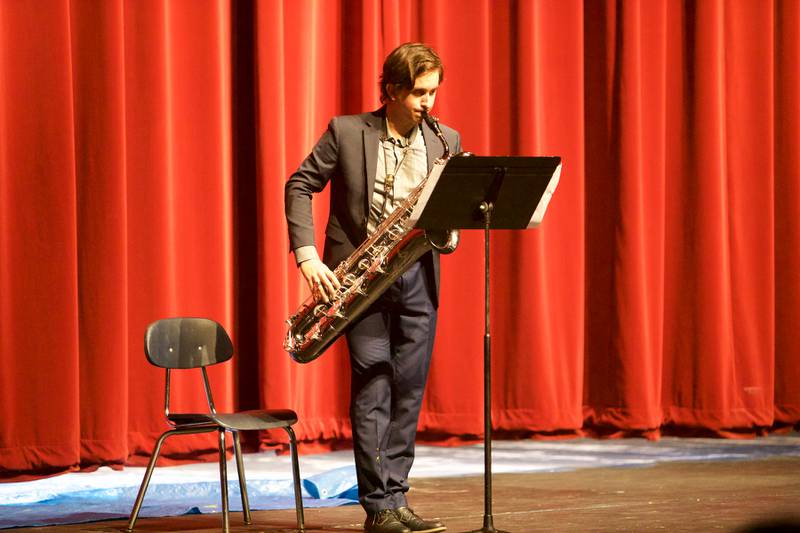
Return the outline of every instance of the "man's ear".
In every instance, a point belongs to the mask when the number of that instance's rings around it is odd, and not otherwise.
[[[388,95],[390,100],[392,101],[396,100],[397,96],[397,87],[395,84],[387,83],[385,86],[387,95]]]

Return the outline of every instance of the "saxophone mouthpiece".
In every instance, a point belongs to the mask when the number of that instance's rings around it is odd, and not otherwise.
[[[429,127],[436,132],[438,129],[438,118],[434,117],[435,116],[430,115],[427,109],[422,111],[422,117]]]

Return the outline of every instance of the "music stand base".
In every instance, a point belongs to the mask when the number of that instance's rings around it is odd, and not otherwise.
[[[482,529],[472,530],[467,533],[509,533],[502,530],[495,529],[493,524],[493,520],[491,515],[484,515],[484,523]]]

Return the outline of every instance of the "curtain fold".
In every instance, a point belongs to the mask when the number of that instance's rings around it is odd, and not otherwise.
[[[121,4],[109,2],[98,6],[91,2],[73,2],[70,6],[71,61],[74,98],[74,149],[77,195],[77,233],[79,358],[80,416],[77,421],[80,432],[80,462],[120,463],[127,455],[127,420],[118,413],[128,411],[129,390],[125,378],[128,367],[128,352],[121,341],[128,338],[128,267],[128,238],[126,150],[124,12]],[[96,405],[99,398],[111,409],[97,410]]]
[[[623,420],[630,429],[656,428],[661,424],[661,376],[663,331],[664,227],[665,158],[669,157],[665,145],[665,68],[667,9],[669,2],[626,3],[598,2],[588,4],[585,51],[596,58],[586,69],[586,199],[587,257],[586,352],[584,397],[587,418],[596,425],[618,427]]]
[[[129,268],[127,289],[129,318],[127,383],[130,401],[127,415],[129,454],[149,454],[154,440],[166,428],[163,419],[163,372],[148,364],[142,354],[142,335],[148,323],[166,316],[207,316],[217,320],[232,331],[232,189],[230,81],[230,30],[229,5],[225,2],[125,2],[125,90],[127,199]],[[173,409],[205,409],[198,376],[178,376],[173,386]],[[217,395],[215,399],[219,410],[233,407],[232,367],[228,364],[211,369],[211,379]],[[202,441],[208,449],[215,447],[213,435],[167,440],[165,453],[190,454]]]
[[[79,369],[77,205],[73,94],[70,48],[70,13],[68,3],[56,3],[46,18],[32,4],[6,3],[0,9],[0,52],[2,56],[0,79],[0,170],[0,313],[0,348],[3,357],[0,366],[0,408],[3,420],[0,435],[0,462],[5,470],[25,470],[34,465],[52,470],[67,468],[79,462]]]
[[[219,409],[285,407],[299,412],[298,435],[307,451],[342,446],[349,440],[349,366],[343,341],[307,366],[293,363],[281,348],[286,318],[308,294],[289,251],[283,212],[283,185],[335,115],[377,109],[381,61],[397,44],[418,39],[435,47],[446,64],[434,114],[462,133],[463,149],[481,155],[561,155],[562,179],[540,229],[492,234],[493,419],[496,430],[515,435],[659,435],[661,431],[747,436],[800,422],[800,350],[794,334],[800,315],[800,80],[800,3],[793,0],[601,0],[465,0],[456,6],[443,0],[162,1],[23,0],[0,3],[0,461],[4,478],[98,465],[141,464],[164,427],[163,372],[145,362],[141,338],[148,323],[168,315],[209,316],[233,333],[238,357],[211,372]],[[420,424],[422,437],[439,440],[472,438],[482,433],[483,234],[464,231],[458,251],[443,258],[440,321]],[[169,441],[165,460],[201,457],[216,447],[213,437],[196,436]],[[190,376],[172,387],[175,408],[203,409],[202,391]],[[328,192],[314,206],[318,245],[324,240]],[[248,446],[279,446],[277,435],[263,434]]]
[[[800,354],[800,343],[796,342],[796,324],[800,323],[800,287],[797,282],[800,269],[800,192],[800,153],[797,149],[797,139],[800,134],[800,115],[797,96],[800,92],[800,17],[800,3],[789,0],[776,0],[774,21],[775,35],[773,54],[775,81],[773,106],[774,120],[775,213],[774,217],[775,299],[775,421],[785,424],[794,424],[800,416]]]

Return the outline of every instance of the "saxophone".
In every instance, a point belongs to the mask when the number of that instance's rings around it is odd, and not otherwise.
[[[424,112],[423,117],[443,145],[444,154],[434,162],[432,170],[401,204],[384,219],[370,236],[346,259],[339,264],[333,271],[341,286],[327,304],[311,296],[287,319],[288,329],[283,347],[297,363],[307,363],[319,357],[344,331],[347,326],[363,312],[398,278],[425,253],[432,249],[447,254],[455,250],[459,241],[459,230],[452,230],[441,233],[413,228],[409,220],[413,210],[430,176],[441,171],[451,157],[449,147],[436,118]]]

